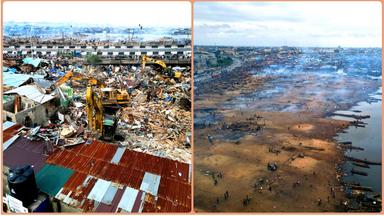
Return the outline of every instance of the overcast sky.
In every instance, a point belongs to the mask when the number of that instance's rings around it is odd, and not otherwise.
[[[196,2],[194,9],[195,14],[194,19],[194,33],[195,45],[261,46],[280,46],[284,45],[293,46],[313,46],[332,47],[339,46],[348,47],[381,47],[382,20],[381,13],[381,2],[375,2],[270,2],[266,3],[260,2]]]
[[[106,25],[125,26],[137,26],[140,24],[146,27],[191,27],[191,2],[129,2],[118,1],[112,2],[100,2],[96,1],[90,2],[61,1],[55,2],[25,2],[5,1],[3,6],[4,12],[4,22],[12,21],[25,22],[52,22],[81,23]]]

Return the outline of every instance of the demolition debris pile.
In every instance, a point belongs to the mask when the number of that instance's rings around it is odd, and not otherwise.
[[[191,75],[190,67],[173,67],[172,70],[181,72],[181,77],[165,76],[161,69],[156,69],[152,64],[144,68],[131,65],[101,65],[85,66],[81,64],[71,64],[64,59],[54,57],[45,60],[28,58],[3,60],[4,88],[5,101],[4,108],[8,120],[33,128],[29,137],[33,139],[45,140],[51,146],[61,146],[65,148],[75,145],[85,144],[91,139],[98,139],[92,131],[88,129],[86,90],[88,84],[86,79],[70,79],[51,92],[49,88],[69,71],[73,71],[82,76],[98,80],[104,83],[106,89],[122,89],[128,92],[129,101],[127,105],[119,107],[116,115],[118,120],[116,134],[113,141],[120,146],[128,149],[190,163],[191,157],[190,147],[191,113],[190,87]],[[27,88],[34,89],[35,93],[27,92]],[[40,113],[40,107],[46,111]],[[30,111],[27,117],[23,114]],[[53,98],[47,99],[41,100],[49,96]],[[46,118],[48,121],[39,121]]]

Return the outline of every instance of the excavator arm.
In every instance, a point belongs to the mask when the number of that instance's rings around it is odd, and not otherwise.
[[[104,116],[103,109],[103,105],[100,96],[96,95],[93,88],[89,85],[86,90],[86,108],[88,119],[88,128],[99,133],[102,133],[103,127],[103,114]]]
[[[148,62],[156,64],[161,66],[163,69],[167,68],[166,63],[160,60],[156,60],[145,55],[143,55],[142,58],[142,68],[144,71],[146,63]]]
[[[180,71],[175,71],[174,74],[171,70],[170,72],[171,69],[167,68],[167,66],[164,61],[154,59],[149,57],[145,55],[143,55],[141,60],[142,62],[142,70],[144,70],[147,62],[148,62],[159,65],[162,67],[163,71],[164,74],[168,74],[170,73],[172,74],[171,77],[178,78],[180,78],[182,74]]]
[[[89,77],[80,73],[73,72],[73,70],[70,70],[63,76],[59,79],[51,86],[51,90],[55,90],[69,80],[88,80],[88,84],[94,86],[98,86],[102,88],[106,87],[105,86],[105,84],[101,81],[94,78]]]

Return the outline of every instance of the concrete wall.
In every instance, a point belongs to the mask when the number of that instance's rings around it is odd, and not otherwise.
[[[57,109],[54,105],[54,100],[51,102],[47,102],[43,104],[38,104],[31,107],[33,108],[26,109],[15,114],[15,113],[9,111],[3,110],[3,119],[18,123],[25,125],[26,123],[27,116],[31,119],[32,125],[30,126],[35,126],[40,125],[45,123],[49,120],[49,116],[50,117],[56,113]],[[22,103],[26,102],[22,98]]]

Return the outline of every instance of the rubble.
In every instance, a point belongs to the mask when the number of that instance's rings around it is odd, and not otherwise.
[[[116,141],[119,145],[128,149],[190,163],[191,159],[190,139],[191,135],[191,70],[190,66],[174,68],[182,72],[182,77],[178,78],[166,77],[149,65],[144,69],[131,65],[105,65],[87,66],[66,64],[53,58],[47,60],[27,58],[22,61],[18,60],[13,63],[7,59],[7,65],[18,69],[15,74],[33,73],[42,75],[53,83],[71,69],[87,77],[91,77],[101,81],[109,88],[126,89],[130,97],[130,101],[128,106],[120,108],[117,114],[118,118]],[[40,139],[48,141],[55,145],[66,147],[82,144],[89,138],[96,138],[87,128],[88,122],[87,117],[85,91],[87,84],[84,80],[68,80],[67,82],[50,95],[55,95],[56,100],[60,100],[60,107],[58,112],[54,115],[49,116],[49,120],[40,126],[33,129],[29,139]],[[35,85],[39,84],[31,78],[27,85]],[[46,84],[43,88],[39,86],[40,90],[44,89],[48,93]]]

